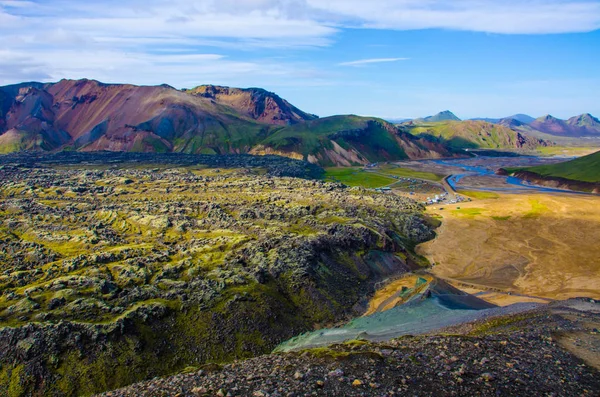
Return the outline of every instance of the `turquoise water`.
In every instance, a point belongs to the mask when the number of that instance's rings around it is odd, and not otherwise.
[[[470,189],[497,192],[505,192],[529,190],[534,190],[539,192],[552,193],[566,193],[578,195],[587,195],[588,193],[546,187],[530,184],[518,178],[510,176],[498,176],[505,179],[506,183],[516,187],[508,187],[504,188],[498,187],[487,187],[486,189],[466,187]],[[462,168],[467,172],[453,175],[447,179],[449,184],[453,189],[461,188],[458,185],[461,180],[467,176],[496,176],[495,171],[489,168],[469,165],[463,163],[463,160],[459,159],[455,159],[451,160],[434,160],[434,162],[438,164]],[[480,156],[480,158],[485,158],[485,156]],[[492,158],[496,160],[499,158]]]
[[[487,306],[479,306],[477,301],[471,301],[472,296],[447,295],[427,298],[420,296],[414,300],[390,310],[369,316],[356,318],[345,326],[338,328],[324,329],[303,334],[287,341],[278,346],[275,351],[282,352],[325,346],[350,340],[361,339],[373,341],[382,341],[409,334],[418,334],[471,321],[495,314],[506,308],[496,308],[491,305]],[[523,305],[513,305],[513,309],[521,310]]]

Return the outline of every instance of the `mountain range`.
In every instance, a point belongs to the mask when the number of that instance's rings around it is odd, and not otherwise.
[[[321,118],[301,110],[274,93],[258,88],[243,89],[211,85],[203,85],[190,89],[179,90],[167,85],[153,86],[139,86],[127,84],[106,84],[93,80],[82,79],[45,83],[32,82],[0,87],[0,153],[20,151],[86,151],[171,152],[198,154],[274,154],[307,161],[324,166],[346,166],[393,160],[451,157],[463,153],[463,149],[474,148],[530,149],[551,144],[551,136],[600,136],[600,122],[588,113],[565,121],[548,116],[532,121],[524,114],[502,119],[462,121],[450,111],[396,125],[378,118],[342,115]]]
[[[453,149],[484,148],[524,148],[528,149],[556,144],[581,144],[582,139],[600,138],[600,121],[588,113],[573,117],[567,120],[562,120],[549,115],[536,119],[525,114],[518,114],[500,119],[486,118],[478,118],[462,121],[451,112],[447,110],[435,115],[402,122],[397,125],[416,136],[428,135],[442,138]]]
[[[353,116],[338,116],[323,118],[302,111],[275,94],[258,88],[243,89],[206,85],[187,90],[178,90],[169,86],[137,86],[125,84],[105,84],[92,80],[63,80],[57,83],[27,83],[0,87],[0,151],[5,153],[23,150],[55,151],[60,150],[94,151],[167,152],[214,154],[248,153],[253,154],[276,154],[308,161],[322,165],[354,165],[386,160],[447,157],[453,155],[444,144],[410,135],[382,119]]]
[[[474,118],[467,121],[481,121],[493,124],[499,124],[517,131],[525,133],[541,133],[561,137],[587,137],[600,136],[600,121],[589,113],[585,113],[565,120],[558,119],[550,115],[546,115],[538,118],[537,119],[525,114],[518,114],[502,118]],[[435,115],[427,117],[404,121],[405,123],[409,121],[418,124],[434,122],[462,121],[450,111],[446,110]]]

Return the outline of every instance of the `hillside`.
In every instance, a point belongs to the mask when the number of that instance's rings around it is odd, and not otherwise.
[[[549,115],[543,116],[528,124],[530,127],[536,130],[547,134],[559,136],[570,137],[600,136],[600,121],[589,114],[585,114],[573,117],[568,120],[562,120]]]
[[[342,165],[346,166],[398,159],[436,158],[452,156],[452,152],[443,145],[424,138],[415,137],[380,119],[349,115],[328,117],[294,125],[278,130],[251,151],[251,154],[263,154],[267,153],[276,154],[284,153],[293,154],[297,158],[303,158],[312,163],[317,163],[323,165]]]
[[[293,396],[445,396],[531,396],[554,395],[560,396],[591,395],[600,388],[596,355],[583,353],[599,347],[599,339],[592,329],[600,324],[597,305],[577,299],[553,304],[528,313],[492,318],[427,335],[411,335],[383,342],[352,340],[330,346],[289,353],[266,355],[237,363],[135,384],[103,395],[107,397],[162,396],[179,394],[180,390],[189,390],[194,395]]]
[[[451,154],[442,144],[425,141],[401,132],[394,126],[381,120],[351,116],[338,116],[322,119],[303,112],[276,95],[261,89],[240,89],[212,86],[201,86],[191,90],[180,91],[168,86],[140,86],[117,84],[105,84],[92,80],[63,80],[54,84],[31,83],[0,87],[0,153],[23,151],[57,151],[62,150],[81,151],[168,152],[195,154],[276,154],[326,165],[366,164],[371,161],[444,157]]]
[[[413,135],[420,137],[431,136],[437,138],[438,142],[455,149],[473,149],[477,148],[498,149],[531,149],[541,146],[545,146],[550,144],[549,142],[530,137],[512,130],[506,126],[480,121],[469,120],[460,122],[452,121],[448,122],[428,123],[414,123],[404,124],[404,128]]]
[[[287,125],[309,120],[313,120],[318,117],[311,114],[305,113],[277,95],[260,88],[243,89],[210,85],[202,85],[190,90],[184,90],[189,94],[200,97],[212,99],[218,103],[232,107],[242,114],[264,123],[278,125]]]
[[[534,183],[550,186],[562,187],[574,190],[590,191],[596,193],[600,193],[600,151],[592,154],[569,161],[551,165],[540,166],[518,169],[512,169],[506,170],[518,177]]]
[[[527,168],[527,171],[533,172],[546,177],[557,177],[586,182],[596,183],[600,183],[600,152],[597,152],[590,155],[582,157],[566,162],[550,165]]]
[[[5,107],[5,126],[0,141],[4,152],[19,150],[50,150],[63,149],[89,151],[102,150],[144,152],[225,153],[247,152],[264,131],[265,127],[251,119],[207,99],[200,99],[166,86],[141,87],[130,85],[105,84],[91,80],[63,80],[55,84],[24,84],[2,88],[5,94],[13,98],[10,107]]]

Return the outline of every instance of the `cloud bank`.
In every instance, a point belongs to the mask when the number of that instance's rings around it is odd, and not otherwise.
[[[129,81],[135,83],[159,83],[165,81],[173,85],[187,86],[196,82],[233,80],[241,74],[262,78],[300,78],[323,73],[312,66],[264,56],[266,51],[296,50],[306,48],[326,48],[335,44],[337,38],[345,28],[394,30],[445,29],[504,34],[543,34],[593,31],[600,28],[600,2],[587,0],[340,0],[89,0],[83,2],[67,0],[1,0],[0,5],[0,84],[25,80],[55,80],[64,77],[90,77],[110,81]],[[383,59],[343,62],[343,66],[357,66],[400,59]]]

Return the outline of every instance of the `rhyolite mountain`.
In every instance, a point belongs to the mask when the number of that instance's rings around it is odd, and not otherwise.
[[[600,121],[589,113],[587,113],[565,120],[559,119],[550,115],[543,116],[530,122],[527,122],[521,119],[513,119],[509,118],[500,120],[498,123],[516,129],[523,133],[528,133],[532,134],[541,133],[558,137],[571,137],[571,138],[600,136]]]
[[[138,86],[126,84],[104,84],[97,81],[85,80],[62,80],[56,83],[24,83],[0,88],[0,152],[73,150],[80,151],[170,152],[214,154],[250,153],[255,154],[275,154],[309,161],[323,165],[354,165],[387,160],[446,157],[454,154],[446,146],[433,140],[415,137],[380,119],[354,116],[338,116],[322,118],[303,112],[275,94],[259,89],[239,89],[215,86],[202,86],[188,90],[178,90],[167,85],[155,86]]]
[[[210,85],[202,85],[190,90],[183,90],[192,95],[211,99],[220,104],[230,106],[242,114],[264,123],[279,125],[287,125],[319,118],[316,115],[305,113],[277,95],[260,88],[254,88],[244,89]]]

